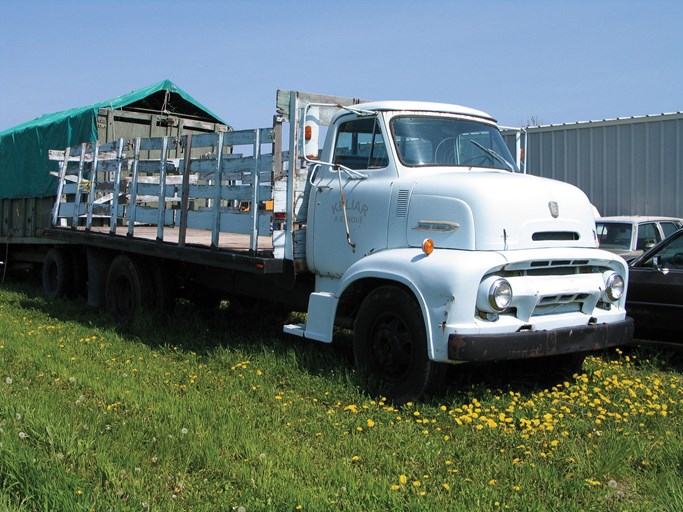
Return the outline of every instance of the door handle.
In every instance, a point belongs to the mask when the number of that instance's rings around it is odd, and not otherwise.
[[[320,166],[320,164],[314,164],[309,174],[309,182],[313,187],[314,185],[314,183],[313,183],[315,175],[316,175],[318,170]]]

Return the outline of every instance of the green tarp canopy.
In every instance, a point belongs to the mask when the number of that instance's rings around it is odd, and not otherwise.
[[[54,163],[50,164],[48,157],[48,150],[75,146],[84,142],[96,142],[98,138],[97,117],[100,108],[119,110],[138,109],[181,116],[186,115],[209,122],[227,124],[168,79],[113,99],[87,106],[44,115],[34,120],[0,132],[0,199],[32,197],[46,197],[56,194],[56,179],[49,174],[50,169],[54,169]]]

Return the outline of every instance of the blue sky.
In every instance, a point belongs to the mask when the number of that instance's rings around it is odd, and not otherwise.
[[[489,112],[503,125],[518,126],[533,117],[547,124],[683,111],[683,28],[683,2],[676,0],[514,1],[492,0],[391,0],[282,1],[260,0],[208,1],[148,0],[103,2],[80,0],[0,0],[0,131],[42,115],[111,98],[168,78],[239,130],[272,124],[275,90],[279,88],[371,99],[411,99],[462,104]]]

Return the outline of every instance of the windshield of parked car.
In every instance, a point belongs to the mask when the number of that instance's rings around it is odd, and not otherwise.
[[[483,167],[513,171],[517,170],[514,160],[499,131],[495,126],[453,118],[418,116],[403,116],[393,119],[391,125],[393,138],[401,161],[404,165],[417,167],[426,166],[450,166]]]
[[[616,222],[603,222],[597,221],[596,224],[598,239],[600,248],[607,249],[617,249],[630,250],[631,246],[632,230],[632,224]]]

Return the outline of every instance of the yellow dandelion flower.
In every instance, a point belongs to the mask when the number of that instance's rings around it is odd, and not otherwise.
[[[391,490],[394,491],[398,490],[401,487],[398,485],[394,484],[392,485],[391,486]]]
[[[399,476],[399,482],[402,484],[406,484],[407,482],[407,476],[403,474]]]
[[[443,483],[443,487],[446,491],[450,491],[450,485],[447,483]]]
[[[418,480],[414,480],[412,483],[413,487],[418,488],[421,486],[421,482]]]
[[[366,423],[368,427],[372,428],[373,427],[375,426],[375,422],[371,419],[368,419]]]

